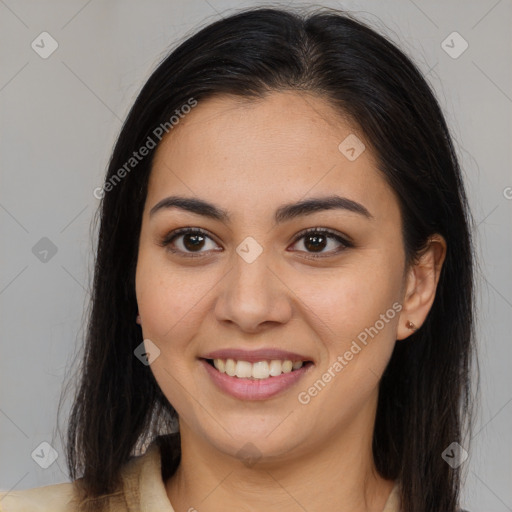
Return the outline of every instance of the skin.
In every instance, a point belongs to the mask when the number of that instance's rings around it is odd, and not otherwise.
[[[274,92],[258,101],[224,96],[202,101],[162,140],[154,159],[143,216],[136,276],[136,292],[144,338],[152,341],[162,351],[150,366],[158,384],[179,414],[183,458],[175,474],[164,484],[175,511],[214,511],[229,510],[278,512],[335,510],[355,512],[381,512],[394,484],[380,477],[375,470],[371,448],[379,381],[391,356],[396,340],[407,338],[413,331],[404,326],[409,319],[420,329],[433,302],[447,243],[440,236],[434,237],[428,249],[414,266],[406,269],[398,200],[377,169],[369,144],[355,161],[348,160],[337,147],[352,132],[364,141],[364,137],[320,97],[308,93]],[[316,364],[296,385],[270,400],[243,402],[216,389],[198,358],[217,348],[259,348],[275,347],[309,356]],[[372,326],[397,301],[403,308],[308,404],[298,403],[298,392],[307,391],[366,328]],[[276,225],[273,221],[274,211],[283,204],[336,193],[365,205],[373,219],[345,210],[323,210]],[[163,198],[177,194],[204,199],[230,212],[229,224],[175,208],[161,210],[149,217],[150,209]],[[172,230],[195,226],[210,232],[196,258],[174,254],[158,243]],[[319,227],[333,230],[352,240],[355,246],[336,252],[343,245],[331,238],[320,251],[324,258],[308,259],[315,252],[307,236],[294,241],[300,230]],[[264,250],[250,265],[235,249],[248,236],[252,236]],[[236,453],[250,441],[260,457],[251,465]],[[195,253],[185,236],[178,237],[172,245],[183,254]]]

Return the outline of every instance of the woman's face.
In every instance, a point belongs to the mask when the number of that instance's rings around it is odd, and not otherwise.
[[[166,397],[179,413],[181,430],[224,453],[243,457],[249,446],[261,457],[289,457],[306,453],[343,438],[354,440],[372,431],[379,381],[394,348],[405,287],[404,253],[399,206],[394,193],[381,176],[369,148],[360,145],[361,137],[323,100],[310,94],[275,92],[258,101],[219,97],[201,102],[162,140],[154,159],[143,216],[136,276],[136,292],[146,348],[156,356],[150,367]],[[196,211],[168,204],[151,210],[170,195],[188,199]],[[160,243],[177,229],[202,229],[203,234],[178,234],[166,247]],[[299,202],[343,198],[328,206],[292,207]],[[310,361],[294,371],[285,360],[295,363]],[[223,360],[216,363],[223,373],[205,360],[214,358]],[[302,235],[302,231],[313,228],[313,233]]]

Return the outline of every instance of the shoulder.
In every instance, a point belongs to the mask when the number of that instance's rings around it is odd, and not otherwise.
[[[399,512],[400,508],[400,485],[398,481],[396,481],[394,486],[386,502],[384,507],[383,512]]]
[[[383,512],[401,512],[401,498],[400,500],[401,489],[400,482],[396,481],[394,486],[389,496],[384,508]],[[458,512],[471,512],[465,509],[459,509]]]
[[[76,512],[79,508],[79,502],[77,485],[78,481],[50,485],[22,490],[0,491],[0,512]],[[138,494],[138,480],[142,471],[154,458],[155,453],[153,449],[149,454],[133,457],[126,463],[121,472],[122,484],[121,489],[111,495],[100,498],[102,506],[108,505],[106,510],[126,510],[126,494]]]
[[[73,483],[62,483],[22,490],[0,491],[0,512],[19,512],[23,511],[40,512],[70,512],[74,510],[73,498],[75,497]]]
[[[171,436],[162,436],[153,441],[143,454],[131,457],[122,468],[121,475],[121,485],[117,492],[99,499],[108,509],[118,512],[130,510],[135,506],[135,510],[156,510],[164,512],[174,512],[168,500],[164,483],[162,478],[161,455],[160,449],[164,449]],[[77,481],[50,485],[23,490],[0,491],[0,512],[76,512],[79,507]]]

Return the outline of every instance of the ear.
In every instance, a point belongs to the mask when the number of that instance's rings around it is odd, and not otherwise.
[[[425,320],[430,310],[435,298],[437,286],[442,268],[446,255],[447,244],[444,238],[440,234],[435,234],[429,238],[429,242],[427,246],[416,259],[408,271],[405,286],[405,291],[402,300],[402,309],[400,313],[399,324],[397,330],[397,340],[404,339],[411,335],[414,331],[407,327],[406,324],[410,320],[418,330]]]

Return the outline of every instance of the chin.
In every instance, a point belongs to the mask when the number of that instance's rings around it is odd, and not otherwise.
[[[285,457],[296,450],[297,446],[303,441],[304,431],[301,431],[301,440],[288,429],[279,430],[279,423],[273,422],[273,427],[267,427],[266,422],[257,426],[253,425],[247,429],[247,423],[243,422],[239,425],[232,425],[228,430],[229,434],[221,427],[217,425],[214,433],[210,427],[204,435],[205,441],[218,451],[241,460],[247,466],[251,466],[256,459],[260,464],[266,461],[270,462]]]

